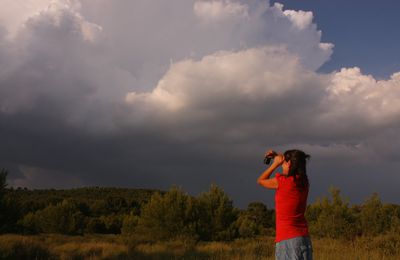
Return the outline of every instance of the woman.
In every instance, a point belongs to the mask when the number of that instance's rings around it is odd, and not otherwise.
[[[309,184],[306,172],[306,161],[310,156],[299,150],[289,150],[282,154],[278,154],[273,151],[268,151],[266,154],[267,157],[274,157],[274,160],[270,167],[263,172],[257,181],[261,185],[269,189],[275,189],[276,233],[276,259],[303,259],[307,260],[312,259],[312,246],[308,231],[308,226],[304,215],[306,208],[309,188]],[[276,173],[274,178],[270,178],[271,174],[282,165],[282,173]]]

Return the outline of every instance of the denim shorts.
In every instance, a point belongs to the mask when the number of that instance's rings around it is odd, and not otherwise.
[[[313,258],[312,254],[313,252],[311,240],[308,236],[301,236],[290,239],[286,240],[279,241],[281,242],[276,243],[276,250],[275,252],[276,260],[312,260]]]

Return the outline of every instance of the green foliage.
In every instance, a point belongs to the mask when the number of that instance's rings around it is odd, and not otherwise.
[[[308,207],[306,214],[310,229],[312,234],[320,237],[343,238],[353,238],[356,236],[365,236],[370,237],[385,234],[400,234],[400,206],[391,204],[383,204],[376,193],[372,194],[363,204],[350,207],[348,202],[341,197],[339,189],[331,188],[331,195],[332,199],[325,198],[316,202]]]
[[[99,219],[104,225],[106,229],[106,233],[113,234],[117,234],[121,233],[122,222],[123,220],[123,215],[115,214],[110,214],[112,215],[101,216]]]
[[[1,169],[0,172],[0,200],[2,200],[5,192],[6,186],[7,188],[6,178],[8,174],[7,170],[3,169]]]
[[[335,188],[330,188],[331,200],[327,198],[318,201],[312,205],[309,206],[307,210],[307,216],[310,226],[310,230],[313,235],[324,237],[338,238],[341,237],[352,237],[356,235],[356,231],[354,215],[348,205],[349,203],[340,196],[340,190]]]
[[[384,212],[383,206],[381,201],[377,193],[373,193],[371,197],[367,199],[361,207],[361,211],[359,213],[358,217],[359,227],[363,235],[375,235],[383,233],[385,229],[386,223],[391,220],[387,218],[389,217]]]
[[[8,196],[7,191],[7,184],[6,180],[8,173],[6,169],[1,169],[0,172],[0,233],[11,232],[16,232],[16,222],[20,216],[20,208],[18,204],[14,201],[12,197]]]
[[[39,233],[41,230],[39,226],[37,225],[39,224],[36,216],[35,213],[29,212],[31,213],[26,214],[22,219],[18,221],[18,225],[22,227],[23,227],[24,233],[33,234]]]
[[[8,173],[5,169],[1,169],[0,172],[0,232],[3,231],[4,227],[4,223],[6,218],[6,208],[4,199],[5,189],[7,185],[6,181],[6,177]]]
[[[261,202],[253,202],[249,204],[247,208],[247,213],[256,223],[261,225],[264,228],[271,228],[275,226],[275,215],[274,210],[269,210],[266,206],[266,205]]]
[[[245,211],[233,207],[232,201],[220,187],[212,184],[209,190],[196,197],[189,196],[179,188],[173,187],[167,192],[148,190],[105,188],[96,187],[67,190],[35,190],[6,188],[7,171],[3,169],[0,173],[0,232],[79,234],[87,233],[114,234],[124,233],[127,239],[152,241],[161,240],[182,239],[186,241],[202,240],[207,241],[224,241],[239,238],[252,238],[260,236],[273,236],[275,228],[274,211],[269,209],[261,202],[250,203]],[[311,235],[315,237],[340,238],[352,239],[358,237],[397,236],[400,232],[400,205],[382,203],[377,193],[373,194],[360,205],[350,206],[348,201],[341,196],[339,189],[331,188],[329,197],[325,197],[308,206],[306,214]],[[393,251],[393,244],[385,239],[381,246]]]
[[[234,210],[232,202],[222,189],[215,185],[211,185],[210,190],[207,192],[201,194],[197,199],[198,219],[197,232],[202,240],[211,240],[215,241],[222,240],[230,240],[234,238],[236,232],[234,222],[237,217],[237,211]]]
[[[96,233],[101,234],[105,234],[107,233],[107,229],[105,224],[101,219],[96,217],[92,217],[87,220],[86,225],[84,232],[87,233],[91,234]]]
[[[64,201],[55,205],[51,205],[42,210],[37,211],[34,214],[30,213],[26,215],[20,223],[28,232],[60,233],[63,234],[79,234],[83,233],[84,223],[84,216],[79,210],[76,204],[72,201],[64,200]]]
[[[50,205],[54,205],[61,202],[66,199],[75,201],[87,205],[88,209],[88,215],[98,217],[103,215],[120,214],[127,214],[134,208],[137,210],[143,205],[147,203],[152,195],[156,192],[164,193],[156,190],[142,189],[110,188],[104,187],[86,187],[84,188],[80,188],[65,190],[48,189],[44,190],[12,189],[6,190],[6,193],[14,199],[15,203],[21,205],[22,215],[39,210],[43,209]]]
[[[152,196],[148,204],[143,207],[141,215],[138,221],[138,232],[143,234],[152,239],[160,240],[173,239],[187,236],[191,237],[195,235],[195,219],[193,199],[182,191],[181,189],[174,187],[172,189],[163,195],[157,193]]]
[[[125,199],[125,198],[118,196],[113,196],[115,197],[109,196],[106,200],[106,212],[117,213],[121,213],[121,209],[127,209],[128,204],[127,203]]]
[[[389,228],[389,232],[392,234],[400,234],[400,206],[398,205],[388,205],[387,208],[390,208],[390,213],[391,211],[389,224],[390,224]]]
[[[271,230],[274,225],[274,210],[268,210],[264,203],[258,202],[253,202],[248,205],[246,210],[241,212],[239,216],[236,221],[236,224],[238,231],[240,237],[248,238],[249,237],[255,237],[259,235],[274,235],[267,232]]]
[[[136,232],[140,217],[132,213],[128,215],[126,215],[124,216],[123,221],[121,232],[122,234],[126,235],[133,234]]]
[[[39,215],[46,209],[45,213],[51,208],[67,200],[74,204],[78,213],[83,220],[83,228],[77,225],[78,230],[69,233],[80,234],[83,232],[88,233],[100,233],[104,234],[109,233],[117,234],[121,232],[122,222],[124,215],[134,212],[140,215],[140,208],[148,202],[152,194],[156,192],[155,190],[114,188],[89,187],[67,190],[56,190],[52,189],[44,190],[29,190],[25,188],[9,189],[5,189],[4,194],[4,199],[0,205],[7,209],[0,211],[0,219],[3,212],[8,212],[0,223],[0,232],[21,232],[32,233],[43,232],[41,221],[37,220]]]
[[[263,227],[253,219],[247,214],[240,214],[240,215],[236,221],[236,223],[238,231],[240,237],[245,238],[250,238],[255,237],[263,233]]]

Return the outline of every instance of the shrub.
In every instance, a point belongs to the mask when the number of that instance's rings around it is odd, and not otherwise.
[[[105,223],[98,218],[96,217],[92,217],[87,221],[85,229],[85,233],[98,233],[103,234],[107,233],[107,229]]]
[[[222,189],[215,185],[211,185],[210,190],[207,192],[201,194],[197,199],[196,207],[198,215],[197,229],[197,233],[202,240],[232,240],[236,236],[235,223],[238,212],[233,207],[232,202]]]
[[[30,213],[27,214],[20,223],[21,223],[25,230],[32,232],[57,233],[66,234],[79,234],[83,233],[84,221],[84,217],[77,207],[74,202],[66,200],[55,205],[51,205],[42,210],[36,211],[34,214]]]
[[[340,189],[331,188],[330,192],[331,192],[332,199],[325,198],[309,206],[307,210],[307,218],[310,224],[310,230],[312,234],[322,237],[341,238],[349,238],[356,235],[355,217],[348,205],[348,201],[345,201],[340,195]]]
[[[122,226],[121,233],[125,235],[127,235],[135,233],[139,222],[139,216],[136,215],[131,213],[132,214],[126,215],[124,216]]]
[[[143,207],[141,216],[138,221],[138,226],[137,230],[142,234],[147,236],[152,239],[158,240],[173,239],[186,236],[190,237],[195,236],[195,218],[192,198],[186,194],[180,189],[173,187],[172,189],[163,195],[159,193],[154,194],[148,203]]]
[[[240,237],[246,238],[255,237],[263,233],[263,227],[247,214],[242,214],[237,220],[237,226]]]
[[[358,217],[358,221],[361,234],[366,235],[375,235],[382,234],[385,230],[385,225],[391,219],[387,219],[388,214],[384,214],[383,207],[382,203],[377,193],[373,193],[371,197],[366,200],[361,207]]]

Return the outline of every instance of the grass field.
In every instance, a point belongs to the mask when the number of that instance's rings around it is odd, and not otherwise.
[[[273,238],[242,239],[229,242],[197,242],[190,240],[184,240],[163,242],[145,243],[133,238],[129,238],[118,235],[75,236],[53,235],[46,235],[26,236],[10,235],[0,235],[0,259],[222,259],[274,259],[274,245]],[[314,253],[314,259],[328,260],[333,259],[348,260],[363,259],[400,259],[400,235],[388,235],[369,238],[358,238],[352,241],[325,238],[319,239],[313,239]]]

